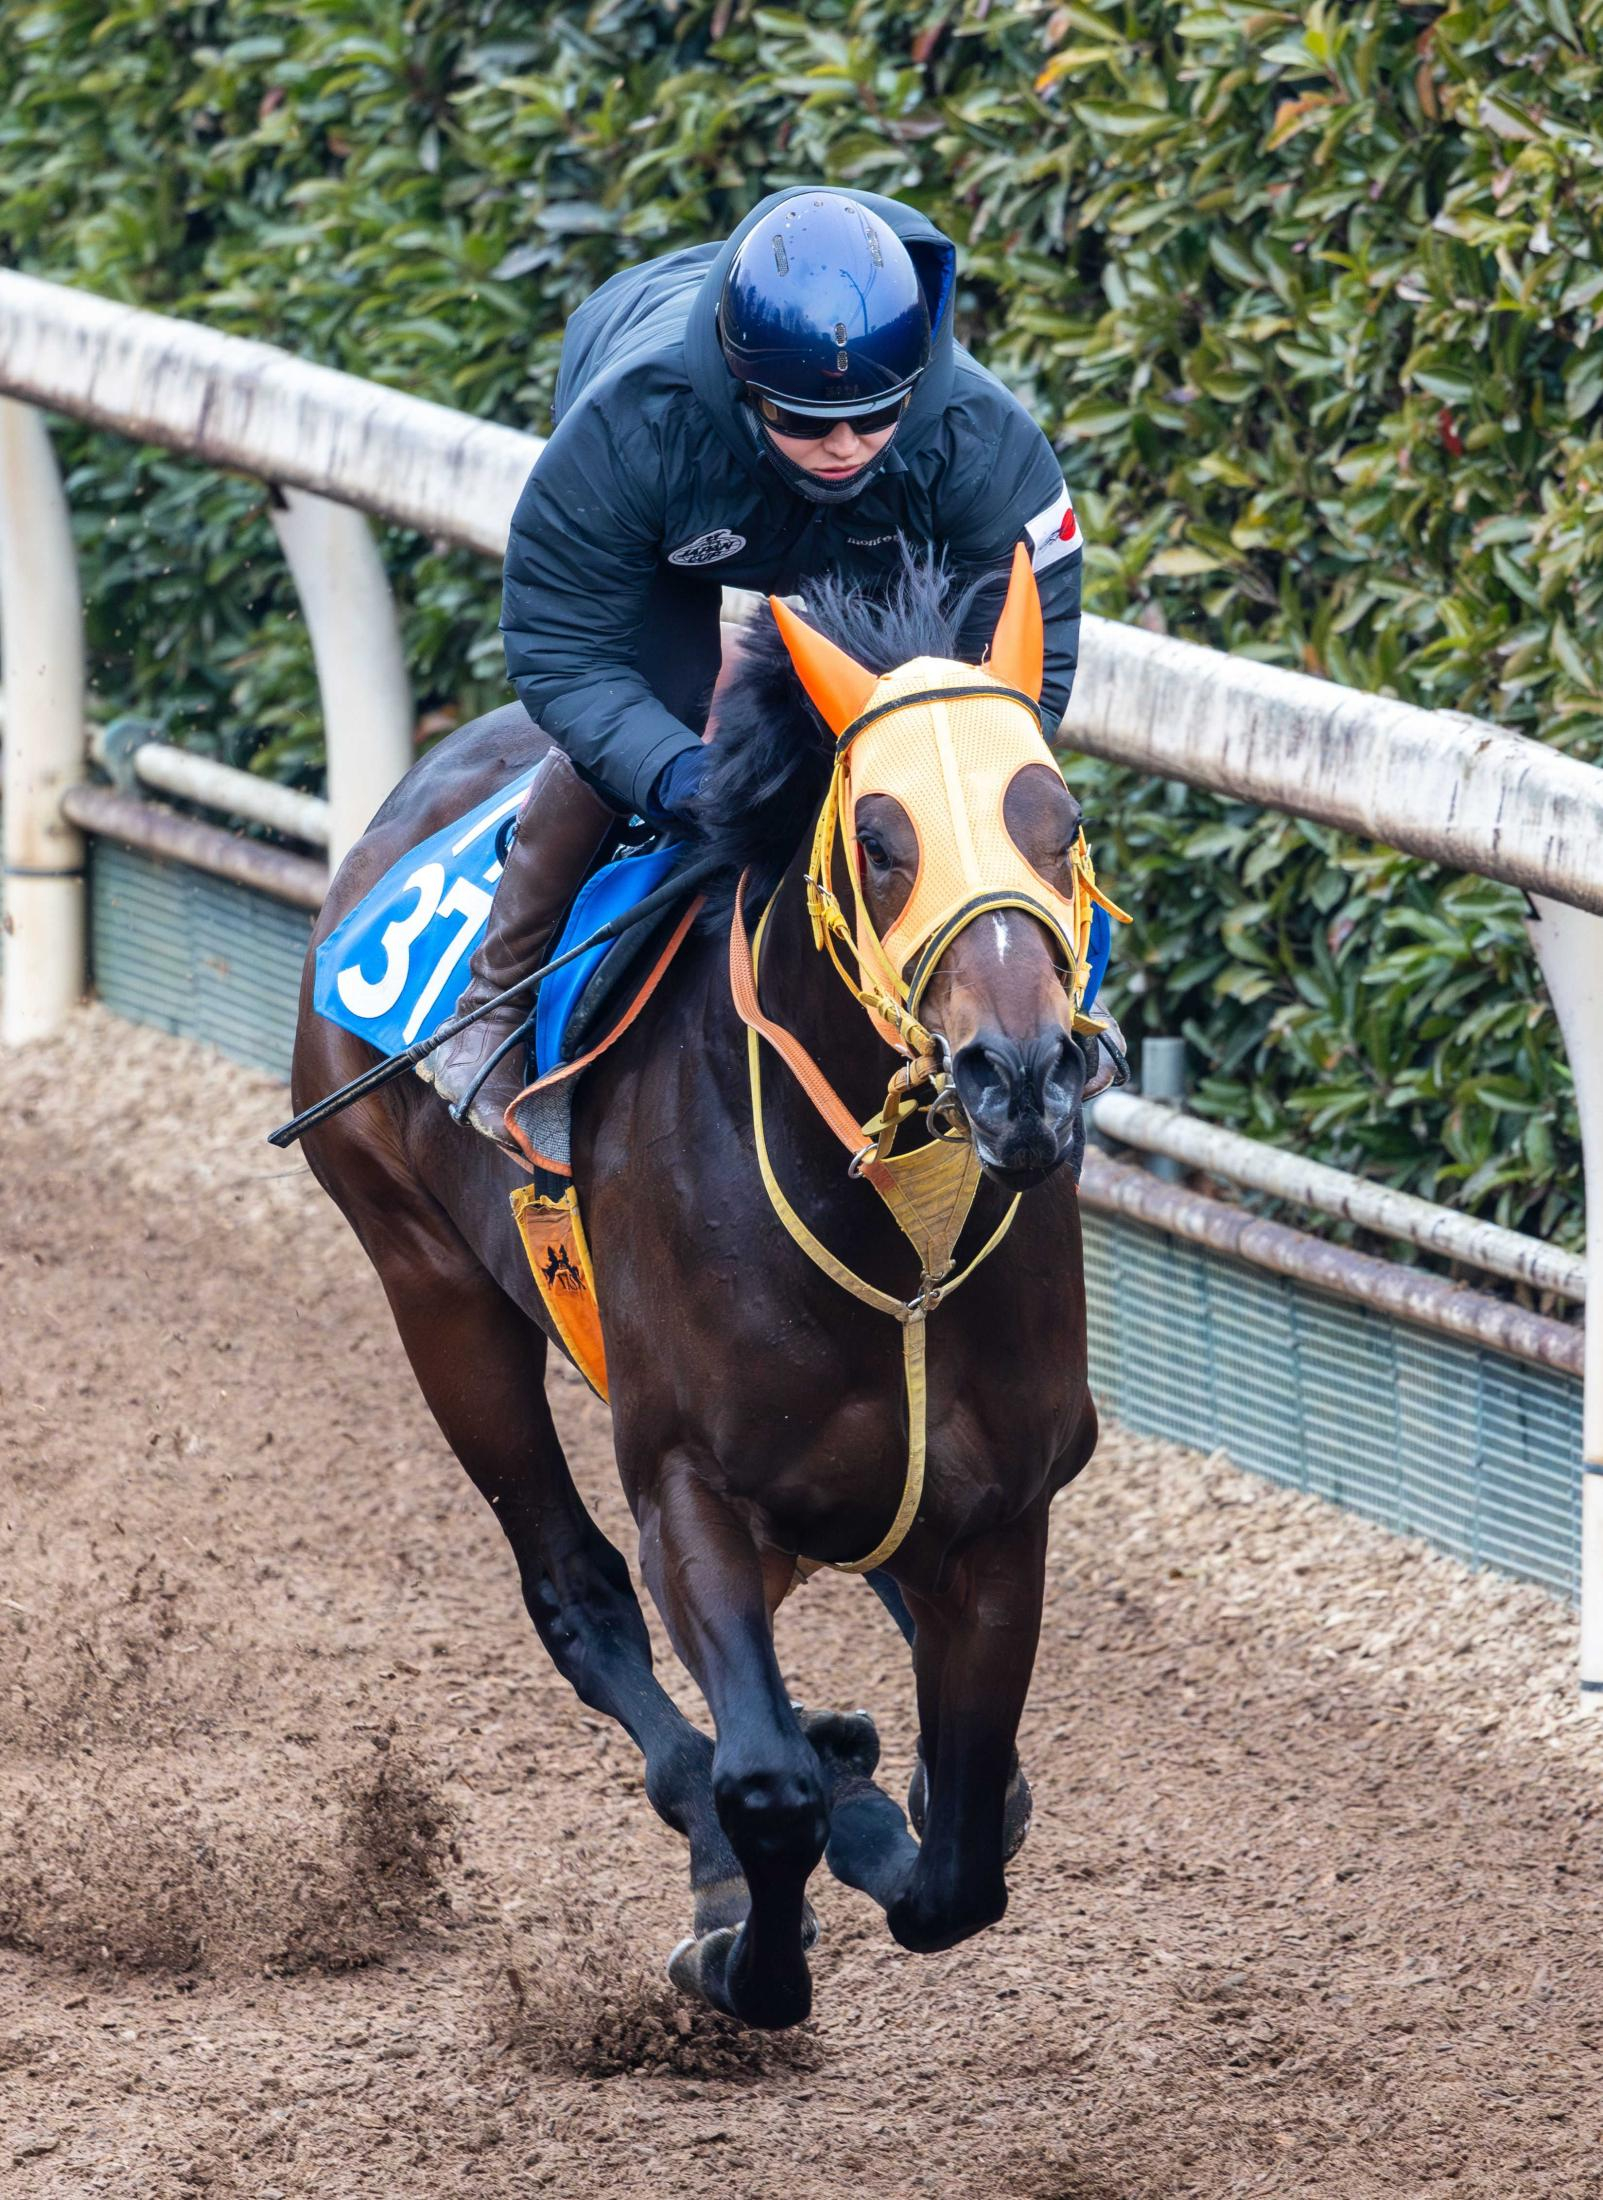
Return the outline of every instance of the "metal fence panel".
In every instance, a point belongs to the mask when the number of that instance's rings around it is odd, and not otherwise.
[[[1395,1532],[1417,1535],[1458,1559],[1527,1579],[1571,1600],[1578,1596],[1582,1385],[1578,1379],[1436,1335],[1241,1264],[1124,1218],[1083,1213],[1086,1248],[1091,1381],[1100,1406],[1130,1428],[1227,1453],[1236,1463],[1284,1486],[1315,1493]]]
[[[287,1077],[291,1060],[300,976],[311,928],[307,913],[216,878],[98,839],[91,850],[91,962],[95,990],[108,1008],[127,1019],[206,1042],[237,1061]]]

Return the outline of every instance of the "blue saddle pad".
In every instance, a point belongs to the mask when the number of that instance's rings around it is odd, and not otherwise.
[[[581,942],[600,927],[629,911],[667,879],[686,850],[678,844],[621,857],[600,868],[588,879],[575,900],[552,954],[558,954]],[[537,1002],[535,1036],[535,1074],[540,1077],[563,1061],[563,1040],[570,1016],[614,942],[608,940],[542,981]]]
[[[473,810],[413,848],[385,873],[317,948],[313,1003],[319,1012],[367,1041],[388,1056],[432,1033],[449,1016],[467,978],[467,962],[483,934],[493,894],[535,768],[532,762],[512,781]]]

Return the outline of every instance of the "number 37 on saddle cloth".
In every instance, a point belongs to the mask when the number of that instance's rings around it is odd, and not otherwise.
[[[388,1055],[429,1036],[450,1016],[487,921],[493,893],[531,776],[525,769],[513,783],[403,855],[318,947],[313,994],[316,1010]],[[583,1069],[631,1024],[671,961],[701,906],[698,901],[595,948],[555,973],[539,987],[531,1055],[535,1081],[522,1098],[515,1134],[536,1180],[512,1193],[512,1207],[541,1298],[567,1354],[602,1398],[608,1391],[592,1265],[571,1180],[569,1130],[574,1082]],[[668,879],[683,851],[671,846],[627,854],[601,866],[583,885],[550,952],[557,956],[631,909]]]

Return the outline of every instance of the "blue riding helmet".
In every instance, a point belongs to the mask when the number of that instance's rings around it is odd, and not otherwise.
[[[729,369],[780,432],[806,433],[806,420],[830,421],[896,412],[929,362],[932,309],[908,249],[881,218],[842,193],[802,193],[778,205],[746,238],[730,267],[718,308],[719,335]]]

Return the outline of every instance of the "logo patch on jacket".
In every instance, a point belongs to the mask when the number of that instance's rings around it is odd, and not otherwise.
[[[732,557],[746,547],[747,538],[728,529],[720,528],[711,531],[669,552],[666,561],[676,567],[700,567]]]
[[[1082,538],[1066,484],[1055,501],[1027,521],[1025,531],[1031,545],[1033,570],[1039,574],[1065,558],[1078,557],[1082,554]]]

